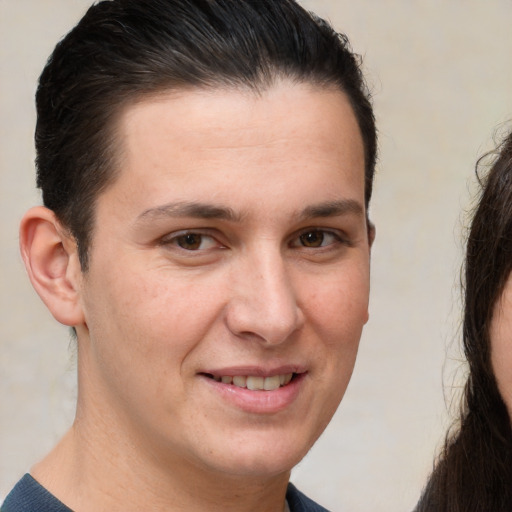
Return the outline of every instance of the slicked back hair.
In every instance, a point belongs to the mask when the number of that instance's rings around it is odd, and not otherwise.
[[[90,7],[76,27],[59,42],[41,75],[36,96],[37,122],[35,137],[36,147],[37,184],[42,190],[44,204],[53,211],[76,240],[82,271],[88,271],[88,254],[94,223],[94,205],[99,194],[114,180],[118,170],[119,144],[116,140],[116,122],[123,108],[130,103],[159,92],[197,88],[249,89],[262,92],[280,79],[326,87],[334,87],[345,93],[351,104],[360,128],[365,154],[365,199],[367,207],[371,196],[377,149],[377,137],[374,117],[368,91],[360,69],[360,59],[353,53],[345,36],[335,32],[327,22],[306,11],[293,0],[104,0]]]

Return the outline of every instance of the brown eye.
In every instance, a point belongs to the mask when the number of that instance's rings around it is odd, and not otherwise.
[[[176,238],[176,243],[184,249],[189,250],[198,250],[201,246],[204,237],[200,234],[194,233],[187,233]]]
[[[210,251],[216,249],[224,248],[222,244],[214,237],[202,232],[192,231],[186,231],[185,230],[178,232],[169,234],[161,239],[160,244],[165,247],[182,249],[189,252],[198,251]]]
[[[322,247],[324,240],[324,233],[321,231],[311,231],[309,232],[303,233],[300,237],[301,244],[306,247]]]

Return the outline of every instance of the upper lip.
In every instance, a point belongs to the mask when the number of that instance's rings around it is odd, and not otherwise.
[[[211,369],[206,369],[197,373],[211,375],[215,377],[229,376],[233,377],[238,376],[248,376],[271,377],[277,375],[284,375],[292,373],[300,374],[306,372],[306,369],[304,365],[292,364],[284,364],[286,365],[274,366],[235,366]]]

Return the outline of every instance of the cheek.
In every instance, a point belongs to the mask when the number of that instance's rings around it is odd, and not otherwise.
[[[317,434],[319,435],[327,425],[340,403],[345,393],[353,371],[363,327],[368,317],[368,297],[369,289],[368,282],[363,271],[357,279],[330,279],[329,285],[325,284],[323,290],[312,295],[309,310],[309,317],[317,342],[314,347],[315,371],[315,386],[317,397],[322,399],[317,402],[319,409],[315,413],[318,419]]]
[[[153,365],[174,366],[181,363],[188,353],[203,339],[213,323],[218,317],[219,310],[222,306],[221,292],[218,286],[196,285],[201,280],[182,279],[164,275],[160,272],[146,272],[142,278],[140,273],[133,272],[131,276],[110,274],[92,284],[86,306],[86,314],[91,341],[112,364],[138,367],[141,372],[153,372]],[[151,364],[142,365],[144,361]],[[101,342],[108,339],[108,343]]]
[[[354,270],[354,272],[345,272],[338,276],[331,276],[325,279],[308,298],[307,305],[308,315],[317,329],[322,331],[325,341],[339,346],[358,342],[362,329],[368,318],[369,282],[368,272],[364,268]]]
[[[338,406],[344,394],[353,371],[363,327],[368,318],[368,308],[369,280],[368,275],[363,266],[359,272],[339,275],[337,279],[333,276],[322,285],[315,293],[310,296],[308,316],[317,341],[315,345],[314,357],[319,371],[317,375],[317,389],[324,392],[324,404],[322,408],[328,421]]]
[[[176,403],[182,399],[184,390],[184,377],[192,371],[195,351],[199,347],[218,316],[218,305],[223,298],[215,295],[215,288],[207,294],[204,289],[149,273],[142,277],[134,272],[132,278],[111,274],[91,285],[88,295],[87,308],[89,335],[82,346],[79,361],[87,363],[88,386],[96,387],[98,392],[110,398],[113,403],[122,403],[131,416],[143,419],[146,415],[155,418],[164,418],[173,413],[171,402]],[[172,401],[162,401],[162,397],[174,397]],[[81,356],[87,351],[86,357]]]
[[[498,305],[494,313],[490,331],[491,347],[491,360],[493,369],[497,382],[499,390],[508,409],[510,415],[512,415],[512,303],[509,302],[506,306],[503,303]]]

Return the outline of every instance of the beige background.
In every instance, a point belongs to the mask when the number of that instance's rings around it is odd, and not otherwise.
[[[302,489],[334,511],[410,511],[432,464],[432,456],[448,422],[444,395],[451,399],[454,384],[465,370],[458,361],[459,273],[463,228],[474,182],[473,166],[477,156],[492,146],[492,133],[512,118],[512,2],[508,0],[304,0],[306,6],[328,18],[350,37],[354,48],[364,55],[379,124],[381,153],[372,213],[378,231],[373,256],[371,319],[364,334],[353,380],[340,409],[328,430],[291,477]],[[0,0],[0,495],[0,499],[31,463],[48,450],[71,421],[75,391],[74,365],[67,331],[52,320],[27,283],[17,250],[17,224],[24,210],[40,200],[34,188],[33,143],[34,110],[33,97],[37,77],[52,47],[84,11],[90,0]]]

